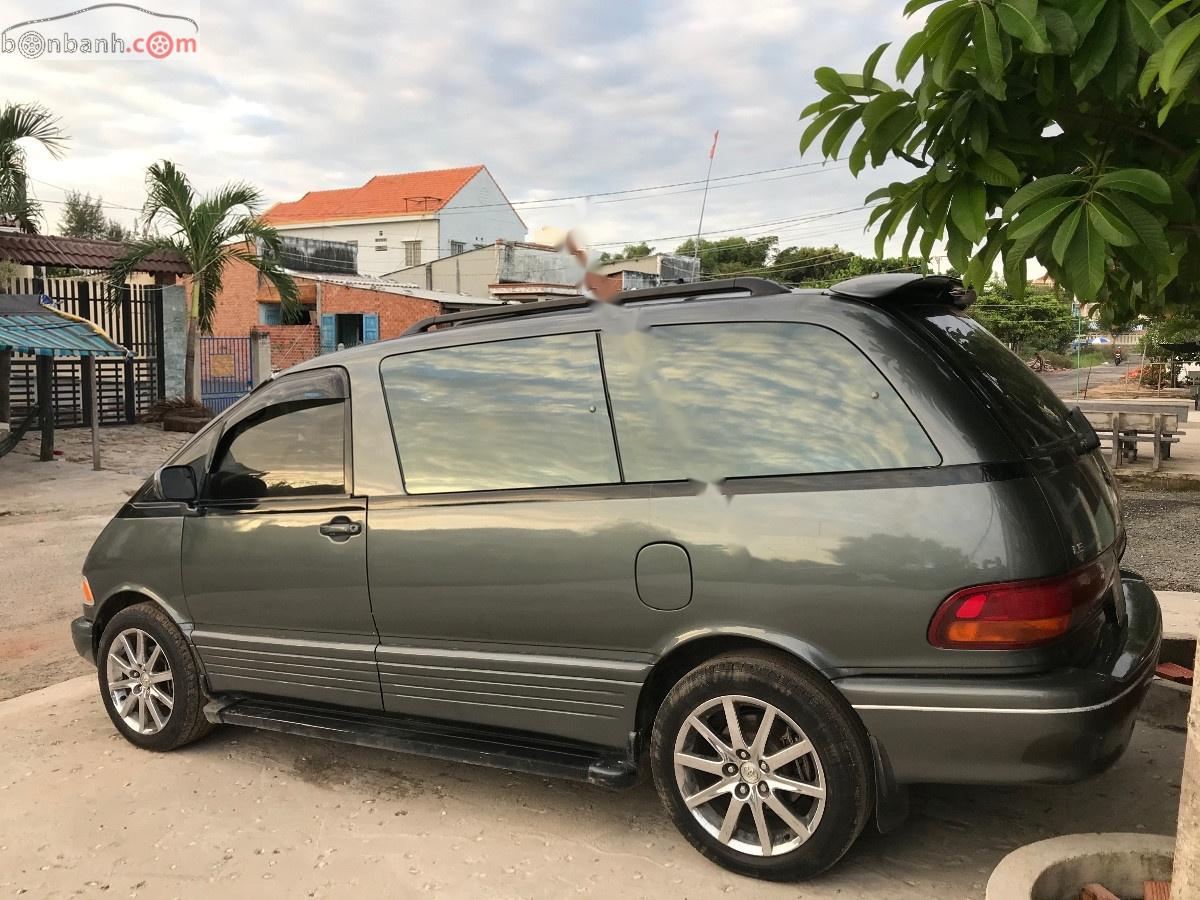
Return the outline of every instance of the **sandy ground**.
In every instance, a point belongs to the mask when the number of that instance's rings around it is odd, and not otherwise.
[[[0,459],[0,700],[90,671],[90,667],[74,654],[67,629],[68,621],[80,613],[79,578],[83,560],[96,536],[118,508],[160,462],[189,436],[142,425],[101,429],[103,472],[92,471],[89,432],[82,429],[59,430],[55,444],[65,452],[63,458],[43,463],[36,459],[38,444],[30,435],[11,453]]]
[[[235,728],[223,728],[197,745],[168,755],[138,751],[118,736],[101,708],[94,679],[81,678],[0,704],[0,895],[37,897],[260,898],[411,897],[533,898],[594,897],[716,898],[736,895],[766,898],[982,898],[987,875],[1003,855],[1020,844],[1062,833],[1094,831],[1174,832],[1184,735],[1139,724],[1129,751],[1111,772],[1083,784],[1066,787],[993,788],[915,787],[912,816],[900,830],[885,836],[867,831],[836,870],[810,885],[769,885],[734,876],[705,861],[674,831],[648,784],[618,794],[593,787]]]

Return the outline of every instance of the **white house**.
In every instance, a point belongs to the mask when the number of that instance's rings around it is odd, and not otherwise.
[[[297,201],[276,204],[263,215],[282,234],[356,244],[359,273],[373,277],[504,240],[521,240],[527,228],[484,165],[450,169],[376,176],[360,187],[309,192]]]

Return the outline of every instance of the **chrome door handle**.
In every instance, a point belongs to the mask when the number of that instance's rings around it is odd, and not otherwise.
[[[361,522],[353,521],[343,516],[339,516],[319,527],[320,533],[334,540],[345,540],[362,532]]]

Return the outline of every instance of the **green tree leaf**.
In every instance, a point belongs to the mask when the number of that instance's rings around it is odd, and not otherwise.
[[[1045,22],[1053,53],[1059,54],[1071,54],[1078,44],[1079,35],[1071,16],[1064,11],[1053,7],[1043,7],[1040,11]]]
[[[1156,172],[1146,169],[1136,169],[1128,168],[1112,171],[1102,175],[1095,181],[1095,189],[1100,190],[1117,190],[1136,194],[1152,202],[1166,204],[1171,200],[1170,189],[1165,179]]]
[[[1177,8],[1191,2],[1191,0],[1172,0],[1160,9],[1153,17],[1153,21],[1157,22],[1165,18],[1171,12]]]
[[[1077,91],[1082,91],[1087,84],[1100,73],[1108,62],[1117,41],[1122,10],[1116,2],[1110,2],[1087,32],[1082,44],[1071,59],[1072,81]]]
[[[1166,238],[1162,223],[1135,200],[1127,195],[1115,193],[1100,198],[1099,202],[1109,206],[1120,215],[1133,231],[1137,239],[1137,246],[1145,250],[1162,268],[1171,256],[1170,246]]]
[[[1042,177],[1028,183],[1015,192],[1003,206],[1003,217],[1009,219],[1026,206],[1042,198],[1061,193],[1082,183],[1082,179],[1073,174],[1062,173]]]
[[[1095,300],[1104,281],[1106,259],[1105,244],[1098,232],[1085,220],[1075,232],[1065,257],[1064,270],[1067,277],[1066,286],[1081,300]]]
[[[825,129],[843,111],[839,109],[833,109],[821,113],[810,123],[803,133],[800,141],[799,148],[801,153],[805,152],[819,133]]]
[[[1126,0],[1127,15],[1134,35],[1140,46],[1145,50],[1152,53],[1161,47],[1169,29],[1166,23],[1154,18],[1159,8],[1153,0]]]
[[[890,45],[889,41],[877,47],[868,58],[864,66],[862,77],[864,82],[870,85],[874,80],[874,73],[880,58]]]
[[[897,58],[896,71],[897,78],[902,81],[906,79],[916,63],[920,58],[928,40],[926,31],[922,29],[914,34],[906,41]]]
[[[1054,197],[1030,205],[1013,224],[1009,226],[1008,237],[1012,240],[1017,241],[1031,237],[1035,238],[1048,231],[1064,212],[1077,203],[1076,198],[1066,198]]]
[[[1159,81],[1164,90],[1172,90],[1176,85],[1176,71],[1188,51],[1200,36],[1200,16],[1194,16],[1170,32],[1163,43],[1163,54],[1159,71]]]
[[[981,3],[976,6],[976,16],[974,34],[976,64],[981,84],[987,92],[999,99],[1005,99],[1005,89],[1002,77],[1004,66],[1004,57],[995,14],[991,8]]]
[[[1092,203],[1087,206],[1089,220],[1091,224],[1107,243],[1118,246],[1131,246],[1137,243],[1137,236],[1133,231],[1123,220],[1109,212],[1100,203]]]
[[[985,183],[998,186],[1013,187],[1017,186],[1020,182],[1019,172],[1010,158],[1000,151],[995,149],[990,149],[976,160],[972,169]]]
[[[1051,246],[1052,257],[1061,265],[1064,261],[1064,257],[1068,247],[1081,221],[1083,209],[1082,205],[1077,205],[1063,220],[1056,230]]]
[[[854,106],[841,112],[829,127],[822,142],[822,151],[826,158],[834,159],[838,157],[843,143],[851,127],[861,118],[862,106]]]
[[[982,183],[971,181],[961,185],[953,191],[950,207],[950,217],[960,232],[973,243],[981,241],[986,233],[985,218],[986,191]]]
[[[1000,22],[1006,31],[1019,39],[1030,52],[1037,54],[1049,53],[1051,48],[1045,22],[1039,15],[1037,0],[1001,0],[996,7],[996,12]]]

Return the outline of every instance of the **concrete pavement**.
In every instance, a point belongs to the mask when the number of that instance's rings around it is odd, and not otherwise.
[[[989,872],[1007,852],[1022,844],[1062,833],[1096,831],[1174,833],[1184,734],[1138,724],[1131,748],[1113,770],[1080,786],[1015,788],[915,787],[910,821],[889,836],[867,831],[834,872],[801,886],[757,883],[729,874],[704,860],[675,832],[648,784],[623,792],[243,729],[224,728],[192,747],[166,755],[138,751],[117,735],[100,704],[93,675],[0,703],[0,896],[194,898],[353,898],[433,896],[483,898],[642,897],[723,898],[733,894],[766,898],[981,898]]]

